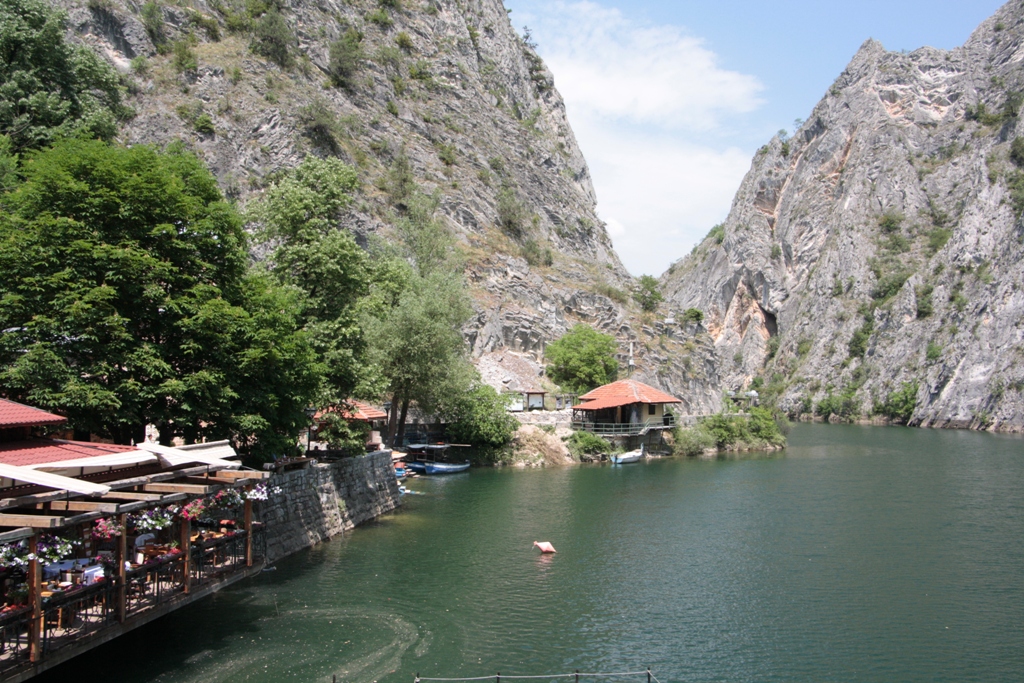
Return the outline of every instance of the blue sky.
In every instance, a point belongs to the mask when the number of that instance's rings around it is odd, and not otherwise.
[[[787,0],[773,2],[632,0],[504,0],[517,30],[529,25],[539,52],[554,72],[556,85],[566,100],[569,118],[591,169],[598,197],[598,209],[627,268],[634,274],[659,274],[693,247],[712,226],[726,217],[734,194],[756,150],[781,128],[792,131],[794,119],[806,117],[865,40],[873,37],[890,50],[911,50],[926,45],[946,50],[963,44],[977,25],[1004,4],[995,0],[862,0],[858,2]]]

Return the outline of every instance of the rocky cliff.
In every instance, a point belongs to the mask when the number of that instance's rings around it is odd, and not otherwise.
[[[506,350],[530,362],[539,374],[544,345],[580,320],[620,338],[625,362],[629,341],[635,342],[636,376],[685,397],[690,413],[717,406],[719,386],[711,340],[700,327],[685,327],[642,316],[629,297],[634,282],[622,266],[595,211],[595,196],[585,161],[566,118],[563,102],[543,61],[513,29],[501,0],[270,0],[202,0],[140,3],[133,0],[58,0],[69,16],[69,32],[107,57],[133,83],[132,105],[138,113],[121,132],[125,144],[183,142],[207,161],[227,194],[244,204],[274,171],[297,165],[306,154],[337,155],[359,169],[364,187],[345,225],[365,244],[373,234],[388,237],[396,213],[396,194],[409,179],[440,198],[440,212],[462,242],[468,258],[466,274],[476,299],[477,315],[464,331],[475,357],[499,366]]]
[[[1024,7],[1015,0],[984,22],[963,46],[948,52],[925,47],[910,53],[887,52],[879,42],[867,41],[792,138],[775,138],[758,152],[735,198],[728,219],[661,278],[672,304],[702,309],[721,359],[726,388],[761,386],[789,410],[853,417],[900,403],[900,392],[913,403],[910,424],[1021,431],[1024,427],[1024,349],[1022,271],[1024,220],[1024,122],[1021,111],[1024,89]]]

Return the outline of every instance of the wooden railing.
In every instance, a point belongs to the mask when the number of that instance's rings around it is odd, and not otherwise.
[[[587,431],[598,435],[613,436],[635,436],[645,434],[653,430],[660,430],[674,427],[676,423],[674,415],[667,415],[662,420],[643,423],[601,423],[585,421],[572,421],[572,429],[579,431]]]

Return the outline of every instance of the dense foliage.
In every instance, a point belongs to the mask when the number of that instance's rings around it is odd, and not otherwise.
[[[507,397],[500,394],[490,386],[478,383],[469,389],[452,395],[442,402],[441,413],[448,424],[447,435],[451,441],[465,443],[486,448],[497,448],[510,442],[519,426],[518,420],[507,411],[508,402]]]
[[[638,281],[637,288],[634,294],[634,298],[644,311],[649,312],[653,312],[664,299],[660,291],[660,287],[657,279],[649,275],[642,275]]]
[[[612,451],[611,444],[605,439],[588,431],[574,431],[570,436],[565,439],[566,446],[574,459],[579,460],[585,455],[590,455],[605,454]]]
[[[720,414],[713,415],[706,418],[693,428],[677,428],[675,435],[675,450],[679,455],[697,455],[710,448],[725,449],[740,446],[752,448],[784,446],[786,440],[779,423],[771,410],[761,407],[751,407],[748,416]]]
[[[213,177],[195,157],[175,147],[163,153],[148,147],[121,148],[98,141],[65,140],[33,155],[23,167],[24,182],[3,198],[5,212],[0,222],[0,327],[0,381],[10,397],[67,414],[75,428],[103,434],[121,443],[141,440],[144,424],[157,424],[163,439],[236,436],[242,445],[270,447],[305,419],[301,409],[315,385],[313,358],[306,337],[295,330],[296,297],[259,275],[247,273],[246,241],[239,215],[223,200]]]
[[[43,0],[4,0],[0,5],[0,135],[9,136],[14,151],[40,147],[62,137],[79,136],[113,139],[118,120],[131,112],[122,104],[123,90],[117,73],[92,50],[83,46],[73,46],[65,41],[65,15]]]
[[[906,424],[912,416],[917,403],[918,383],[904,382],[898,389],[890,393],[883,402],[876,403],[873,409],[874,413],[886,416],[895,422]]]
[[[578,324],[559,339],[546,346],[545,355],[549,363],[547,370],[547,375],[563,387],[576,392],[583,393],[599,386],[613,381],[617,378],[618,366],[616,358],[617,345],[614,337],[598,332],[588,325]]]

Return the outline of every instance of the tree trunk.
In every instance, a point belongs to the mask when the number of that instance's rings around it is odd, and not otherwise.
[[[402,400],[400,419],[399,417],[398,431],[396,438],[397,443],[401,445],[404,439],[406,418],[410,401],[407,397]]]
[[[389,448],[393,448],[397,427],[397,421],[400,399],[399,393],[395,392],[392,396],[392,406],[388,414],[388,423],[386,443]]]

